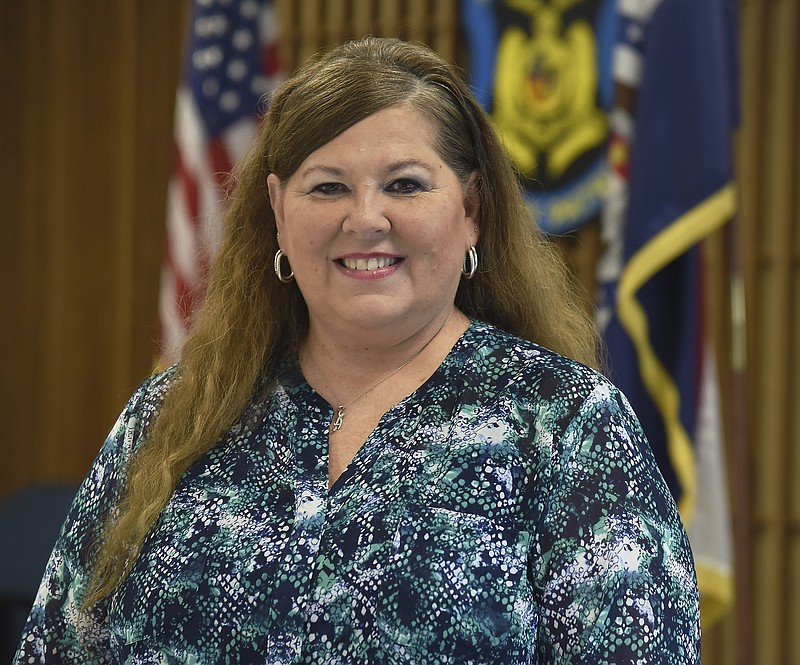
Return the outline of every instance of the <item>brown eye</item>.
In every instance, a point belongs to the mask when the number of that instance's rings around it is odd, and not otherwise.
[[[333,195],[340,194],[346,191],[345,186],[340,183],[331,182],[327,183],[322,183],[313,187],[311,191],[325,195]]]
[[[391,182],[385,189],[391,193],[396,194],[414,194],[424,190],[423,186],[416,180],[408,178],[402,178]]]

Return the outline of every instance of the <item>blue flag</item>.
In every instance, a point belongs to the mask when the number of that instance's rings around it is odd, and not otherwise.
[[[600,323],[605,336],[613,378],[629,398],[652,445],[664,477],[677,500],[695,552],[705,624],[730,605],[732,593],[729,521],[721,449],[722,432],[712,346],[707,333],[700,241],[725,225],[734,216],[736,205],[732,177],[732,140],[738,112],[733,1],[729,0],[619,0],[618,35],[613,66],[617,100],[611,113],[610,186],[603,233],[607,249],[598,266]],[[720,533],[719,539],[706,543],[710,529]]]

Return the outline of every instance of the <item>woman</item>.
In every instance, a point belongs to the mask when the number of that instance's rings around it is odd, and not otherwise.
[[[699,652],[698,603],[691,555],[679,517],[627,401],[594,370],[595,338],[558,258],[535,230],[511,168],[486,117],[455,70],[425,47],[371,38],[343,46],[303,67],[275,96],[254,147],[239,168],[225,235],[204,307],[177,367],[149,379],[130,400],[91,469],[55,547],[16,662],[525,663],[695,663]]]

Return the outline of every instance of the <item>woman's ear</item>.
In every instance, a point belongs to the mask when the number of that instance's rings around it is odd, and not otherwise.
[[[270,203],[274,213],[278,234],[283,226],[283,190],[280,178],[274,174],[269,174],[267,178],[267,184]]]
[[[464,197],[465,222],[469,245],[476,245],[478,241],[479,237],[480,205],[480,189],[481,177],[478,171],[474,171],[471,175],[465,188]]]

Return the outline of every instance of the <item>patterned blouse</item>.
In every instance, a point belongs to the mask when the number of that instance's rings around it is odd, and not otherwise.
[[[120,588],[78,625],[78,610],[92,565],[87,554],[122,479],[132,451],[147,431],[174,374],[153,376],[135,393],[108,437],[78,495],[54,549],[22,639],[16,663],[272,663],[359,664],[426,663],[568,664],[699,663],[699,610],[692,556],[679,516],[636,419],[624,397],[600,375],[575,362],[475,320],[432,377],[414,393],[389,410],[330,490],[327,475],[327,433],[333,410],[294,369],[284,374],[277,387],[255,399],[219,443],[187,471],[145,542],[132,571]]]

